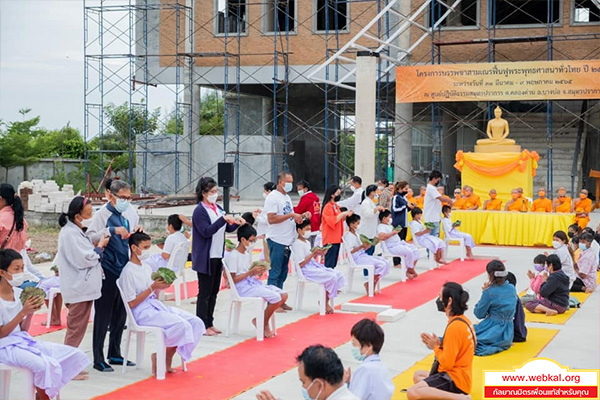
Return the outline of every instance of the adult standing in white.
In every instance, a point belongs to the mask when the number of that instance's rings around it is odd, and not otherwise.
[[[362,197],[364,189],[362,187],[362,179],[358,176],[353,176],[350,181],[350,188],[353,193],[351,197],[337,202],[337,205],[341,208],[345,208],[349,211],[352,211],[356,214],[360,215],[360,209],[362,201]]]
[[[440,171],[434,170],[430,172],[428,184],[426,190],[424,204],[424,213],[423,217],[425,222],[432,223],[435,228],[431,230],[431,235],[434,236],[439,237],[440,229],[440,224],[442,217],[442,202],[452,204],[452,199],[449,197],[438,192],[437,187],[442,179],[442,175]]]

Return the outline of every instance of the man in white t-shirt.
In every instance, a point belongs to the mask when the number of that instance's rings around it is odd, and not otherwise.
[[[162,251],[162,256],[165,260],[169,260],[174,251],[180,244],[184,243],[189,246],[189,241],[181,231],[183,224],[183,222],[177,214],[173,214],[168,217],[168,221],[167,230],[169,234],[165,241]],[[187,252],[186,256],[181,258],[181,260],[176,260],[172,267],[174,272],[178,272],[180,267],[181,261],[186,260],[187,262]]]
[[[452,199],[445,195],[439,193],[437,186],[440,182],[442,178],[441,171],[433,170],[429,176],[429,181],[426,190],[424,202],[423,219],[429,223],[433,223],[435,227],[430,234],[433,236],[439,237],[440,231],[440,224],[442,217],[442,202],[448,203],[452,206]]]
[[[282,289],[288,273],[288,266],[290,254],[290,247],[293,243],[297,235],[296,230],[296,223],[301,223],[304,218],[310,219],[310,213],[302,214],[294,213],[291,199],[288,193],[293,190],[293,176],[288,172],[280,172],[278,177],[276,190],[271,191],[267,196],[263,212],[267,215],[267,219],[269,224],[266,234],[267,243],[269,250],[271,266],[269,273],[267,284],[275,286]],[[281,307],[285,310],[291,310],[291,308],[285,304]]]
[[[350,188],[353,192],[352,196],[348,198],[341,201],[337,202],[338,206],[345,208],[350,211],[354,211],[354,214],[360,215],[360,209],[362,201],[362,195],[364,190],[362,187],[362,179],[358,176],[353,176],[350,181]]]

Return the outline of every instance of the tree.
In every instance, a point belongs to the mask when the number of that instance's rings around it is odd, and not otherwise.
[[[223,135],[224,131],[224,98],[216,91],[209,91],[204,94],[201,100],[200,135]]]
[[[40,151],[38,137],[42,136],[47,132],[43,129],[38,127],[40,120],[39,116],[25,121],[25,115],[30,112],[30,108],[18,111],[23,115],[23,121],[16,121],[8,123],[6,131],[0,131],[0,164],[6,168],[8,173],[9,168],[20,166],[24,167],[24,179],[27,180],[27,166],[31,165],[38,161],[40,157]]]

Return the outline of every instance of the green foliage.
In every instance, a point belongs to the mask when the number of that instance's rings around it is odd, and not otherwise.
[[[54,166],[54,173],[51,179],[55,181],[61,187],[65,184],[72,184],[74,192],[76,193],[79,191],[85,191],[86,187],[86,179],[84,171],[84,166],[83,162],[79,164],[76,170],[71,171],[67,173],[65,169],[64,164],[60,161],[55,161]]]
[[[346,131],[341,131],[339,134],[339,158],[341,166],[340,173],[340,182],[346,182],[354,175],[355,145],[355,137],[354,132]],[[376,151],[375,162],[377,163],[375,171],[376,175],[384,177],[387,176],[388,163],[388,147],[387,138],[383,135],[375,142],[375,153]]]
[[[43,289],[35,287],[27,287],[21,292],[20,299],[21,303],[24,304],[31,297],[37,297],[39,302],[41,304],[46,297],[46,295]]]
[[[167,268],[161,267],[156,271],[152,273],[151,278],[152,280],[156,280],[161,279],[167,284],[172,284],[177,278],[176,273],[171,270]]]
[[[201,112],[200,135],[223,135],[224,131],[224,98],[216,91],[211,91],[203,95],[201,101]]]

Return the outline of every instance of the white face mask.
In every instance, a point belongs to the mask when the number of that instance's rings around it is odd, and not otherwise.
[[[264,199],[265,198],[266,200],[267,195],[267,194],[268,193],[264,192],[262,194]]]
[[[380,191],[384,190],[384,186],[378,186],[378,190]]]
[[[303,233],[303,237],[306,239],[309,239],[311,236],[311,231],[307,231]]]
[[[81,223],[82,227],[87,228],[91,225],[92,219],[93,218],[88,218],[90,219],[82,219]]]
[[[247,244],[246,247],[246,251],[250,253],[252,253],[253,249],[255,248],[256,242],[249,242],[248,246]]]
[[[27,274],[23,273],[19,273],[15,274],[11,274],[13,279],[8,281],[10,285],[14,287],[18,287],[22,285],[27,279]]]
[[[350,190],[353,192],[357,191],[355,190],[357,189],[353,186],[350,186]]]
[[[138,255],[138,257],[141,261],[145,260],[149,258],[151,254],[149,249],[144,249],[146,250],[142,250],[140,255]]]
[[[286,193],[290,193],[293,189],[293,184],[290,182],[285,182],[284,186],[284,190]]]
[[[216,194],[211,194],[207,196],[207,198],[208,202],[212,204],[216,203],[216,202],[218,198],[218,193],[214,193]]]
[[[557,249],[563,246],[563,243],[556,240],[553,240],[552,244],[554,249]]]
[[[299,191],[297,192],[300,197],[301,197],[306,193],[303,191]]]

